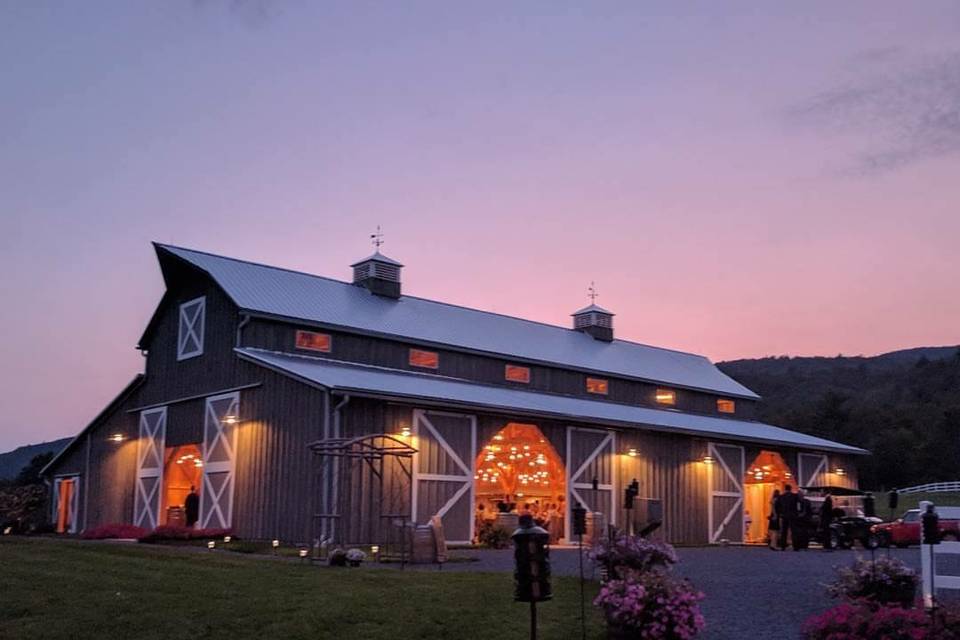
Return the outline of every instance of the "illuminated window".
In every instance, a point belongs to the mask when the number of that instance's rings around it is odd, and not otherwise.
[[[439,357],[438,353],[416,349],[409,349],[409,363],[411,366],[427,368],[433,369],[437,369],[439,365]]]
[[[590,393],[606,395],[608,392],[608,381],[603,379],[591,378],[586,378],[586,390]]]
[[[728,413],[730,414],[735,413],[735,401],[727,399],[717,399],[717,410],[722,413]]]
[[[512,382],[529,383],[530,381],[530,368],[521,366],[509,364],[505,366],[505,379]]]
[[[655,397],[657,404],[671,405],[671,406],[676,404],[676,392],[672,390],[659,388],[656,392]]]
[[[332,341],[331,336],[327,334],[301,330],[297,330],[295,342],[296,348],[314,351],[325,352],[330,352]]]

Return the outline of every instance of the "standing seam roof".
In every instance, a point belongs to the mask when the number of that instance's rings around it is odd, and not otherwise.
[[[621,340],[603,343],[581,332],[537,322],[409,296],[393,299],[382,297],[346,282],[157,243],[158,253],[165,251],[208,273],[240,308],[246,311],[307,321],[494,354],[507,358],[537,361],[752,399],[759,396],[723,373],[705,357]]]

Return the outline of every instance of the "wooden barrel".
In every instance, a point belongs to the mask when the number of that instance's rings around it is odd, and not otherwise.
[[[432,563],[436,561],[436,548],[432,526],[426,525],[417,525],[413,531],[412,558],[412,563]]]

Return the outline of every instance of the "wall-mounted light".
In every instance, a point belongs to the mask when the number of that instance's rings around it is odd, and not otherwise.
[[[239,417],[236,415],[230,414],[223,417],[222,423],[228,425],[235,425],[239,423]]]
[[[409,437],[412,435],[412,431],[410,427],[408,426],[402,426],[400,432],[401,437]]]
[[[714,464],[715,461],[713,457],[708,454],[702,457],[701,461],[705,464],[710,465]]]
[[[627,456],[632,457],[636,457],[638,456],[638,452],[636,448],[629,448],[626,454]]]
[[[846,472],[843,468],[837,467],[834,473],[839,476],[844,476]]]
[[[125,440],[125,438],[124,434],[120,433],[114,433],[109,436],[108,440],[110,441],[119,443]]]

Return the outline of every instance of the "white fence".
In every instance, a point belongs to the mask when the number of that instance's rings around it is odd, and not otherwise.
[[[940,575],[936,573],[936,561],[938,555],[960,555],[960,542],[946,541],[936,545],[921,544],[922,589],[924,606],[928,609],[933,608],[937,589],[945,589],[960,590],[960,576],[954,575]],[[927,501],[921,501],[920,506],[921,515],[931,503]]]
[[[931,483],[907,488],[899,489],[898,493],[902,494],[921,493],[952,492],[960,492],[960,481]]]

